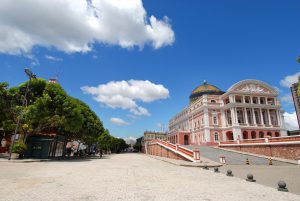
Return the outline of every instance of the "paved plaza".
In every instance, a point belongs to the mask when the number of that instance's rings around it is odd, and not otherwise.
[[[0,193],[0,201],[27,201],[70,200],[74,201],[85,200],[89,201],[100,200],[107,200],[111,201],[116,200],[173,200],[180,200],[184,201],[191,200],[198,200],[215,201],[226,200],[230,201],[241,200],[261,200],[300,201],[300,196],[292,193],[280,192],[273,188],[254,183],[250,183],[235,177],[228,177],[223,174],[214,173],[210,170],[204,170],[200,168],[178,166],[155,159],[142,154],[121,154],[117,155],[112,155],[104,159],[41,162],[25,163],[1,162],[0,180],[1,184]]]

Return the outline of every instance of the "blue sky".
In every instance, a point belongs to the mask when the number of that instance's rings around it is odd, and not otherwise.
[[[157,124],[162,123],[167,125],[169,119],[183,108],[188,105],[188,97],[193,89],[205,80],[223,90],[227,90],[232,84],[244,79],[259,79],[279,89],[283,107],[288,115],[294,115],[294,109],[291,101],[289,88],[283,85],[294,81],[296,73],[300,72],[300,66],[296,61],[300,51],[299,1],[281,1],[277,0],[261,1],[256,0],[248,1],[226,0],[213,1],[145,0],[139,5],[140,0],[133,0],[138,3],[129,8],[120,6],[118,10],[111,9],[105,4],[101,4],[101,0],[94,0],[92,5],[99,9],[94,11],[98,16],[105,15],[110,20],[98,22],[107,24],[106,30],[112,31],[105,35],[101,30],[91,29],[96,32],[89,35],[89,31],[84,29],[80,18],[68,19],[68,15],[60,20],[66,23],[58,27],[52,12],[46,13],[44,17],[32,20],[28,15],[37,16],[47,7],[51,12],[51,1],[39,6],[30,7],[30,1],[24,1],[23,4],[28,4],[29,13],[25,5],[20,5],[20,12],[0,13],[0,36],[4,37],[0,43],[0,64],[1,68],[0,81],[8,81],[12,86],[17,85],[26,80],[23,69],[28,66],[39,76],[47,79],[58,74],[60,83],[70,95],[80,99],[87,103],[98,115],[113,135],[121,137],[140,137],[145,130],[159,130]],[[122,109],[120,105],[112,105],[102,100],[97,102],[91,94],[83,93],[82,86],[96,87],[101,84],[106,87],[108,82],[114,81],[118,84],[122,80],[126,81],[131,80],[148,81],[160,89],[167,89],[169,94],[155,91],[152,99],[147,101],[143,95],[132,95],[129,99],[135,103],[134,108],[141,107],[147,110],[151,115],[138,115],[133,113],[129,107]],[[144,26],[135,26],[133,19],[137,19],[142,11],[148,12]],[[8,1],[0,2],[0,11],[16,8]],[[111,118],[123,119],[122,125],[117,125],[111,122]],[[145,27],[150,24],[152,28],[151,35]],[[70,40],[67,46],[58,39]],[[161,29],[156,29],[156,22],[161,22]],[[62,7],[62,12],[69,13],[69,9]],[[78,5],[71,1],[65,1],[66,4]],[[7,39],[12,33],[16,33],[11,40]],[[156,21],[152,22],[150,18],[153,14]],[[51,34],[45,34],[50,26]],[[82,45],[86,40],[89,47]],[[105,98],[112,98],[111,94]],[[287,117],[294,120],[294,116]],[[127,42],[121,42],[125,38]],[[119,38],[117,42],[114,37]],[[86,2],[77,0],[82,3]]]

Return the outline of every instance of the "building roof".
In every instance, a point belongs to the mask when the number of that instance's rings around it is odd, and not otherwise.
[[[225,92],[222,91],[217,87],[213,85],[209,84],[205,81],[203,81],[205,82],[201,85],[195,88],[192,92],[189,98],[190,98],[190,103],[194,102],[195,101],[200,97],[205,94],[216,95],[221,95]]]

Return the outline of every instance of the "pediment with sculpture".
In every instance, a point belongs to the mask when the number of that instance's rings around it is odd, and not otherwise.
[[[239,82],[231,87],[228,91],[235,92],[247,93],[262,94],[277,94],[277,92],[274,88],[263,82],[256,80],[246,80]]]

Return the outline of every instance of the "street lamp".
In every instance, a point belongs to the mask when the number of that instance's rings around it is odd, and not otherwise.
[[[29,85],[32,78],[36,78],[36,75],[34,74],[33,73],[30,69],[26,68],[24,70],[26,74],[29,78],[29,81],[27,82],[25,94],[22,104],[22,107],[24,107],[27,101],[26,99],[29,89]],[[14,134],[13,140],[10,148],[10,151],[8,160],[12,159],[11,158],[12,153],[16,138],[20,123],[20,121],[23,115],[23,114],[22,110],[18,118],[16,128]]]

